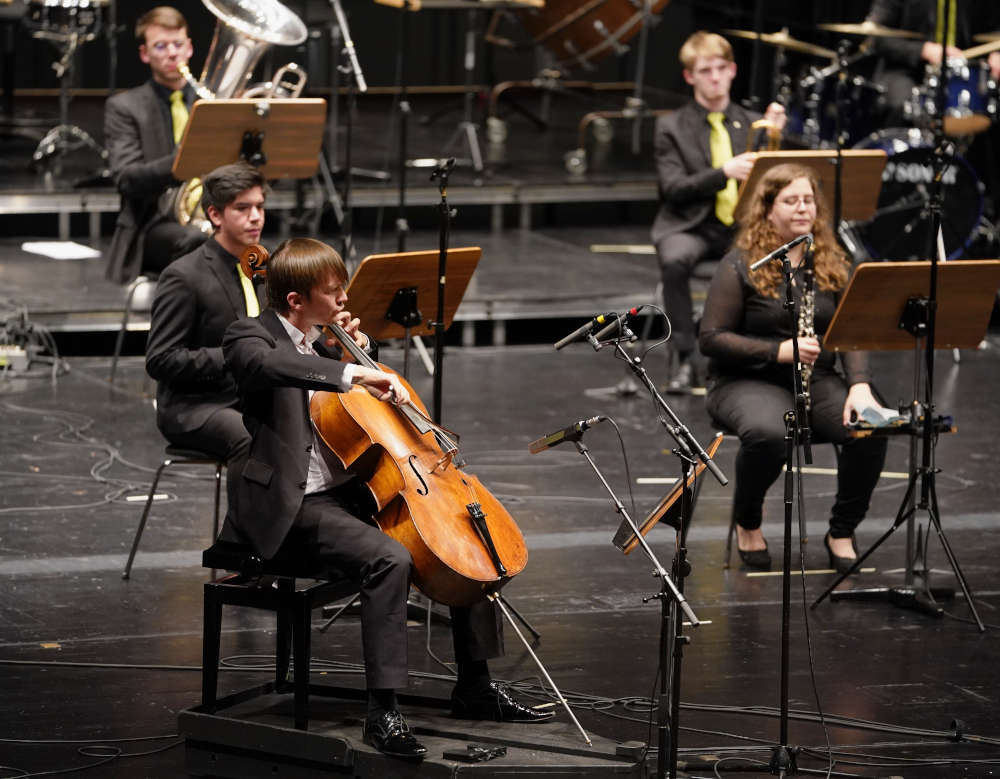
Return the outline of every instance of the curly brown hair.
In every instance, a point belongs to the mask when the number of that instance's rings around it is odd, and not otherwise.
[[[814,245],[815,281],[820,290],[839,291],[846,285],[851,268],[849,260],[836,241],[831,225],[830,215],[815,174],[811,168],[787,162],[771,168],[762,178],[752,196],[749,208],[734,244],[745,252],[748,264],[779,247],[783,242],[768,219],[779,192],[797,179],[806,178],[810,182],[816,203],[817,215],[813,229]],[[750,273],[750,279],[760,294],[778,299],[783,280],[780,265],[772,262]]]

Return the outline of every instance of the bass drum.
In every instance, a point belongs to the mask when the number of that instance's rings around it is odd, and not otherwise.
[[[928,221],[924,212],[930,194],[933,175],[933,137],[925,131],[914,128],[894,128],[871,134],[855,148],[886,150],[888,156],[875,216],[870,222],[857,224],[856,229],[872,258],[892,260],[928,259]],[[967,161],[956,153],[947,166],[942,179],[943,203],[941,225],[948,259],[960,258],[973,239],[983,213],[983,186]]]
[[[543,45],[553,51],[560,67],[571,68],[581,66],[586,68],[610,53],[623,54],[628,48],[624,45],[641,30],[643,3],[630,0],[546,0],[543,7],[516,11],[524,28],[532,38],[534,44]],[[668,4],[669,0],[654,0],[650,4],[650,12],[655,16]]]

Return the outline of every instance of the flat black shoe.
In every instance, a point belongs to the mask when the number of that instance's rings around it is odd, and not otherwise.
[[[857,549],[853,533],[850,538],[855,553],[855,557],[842,557],[835,554],[831,548],[830,539],[831,537],[828,531],[824,537],[824,545],[828,553],[829,561],[829,567],[834,569],[838,573],[843,574],[849,572],[857,561]]]
[[[492,679],[488,686],[464,691],[457,686],[452,694],[452,715],[462,719],[485,720],[514,723],[533,723],[551,720],[556,714],[550,709],[540,709],[526,706],[516,700],[506,686]]]
[[[737,551],[744,566],[749,569],[756,570],[767,571],[771,570],[772,560],[765,541],[765,549],[761,550],[742,550],[737,547]]]
[[[427,753],[427,749],[414,738],[399,711],[395,710],[388,710],[379,715],[366,719],[363,728],[363,741],[379,751],[390,756],[408,759],[422,759]]]

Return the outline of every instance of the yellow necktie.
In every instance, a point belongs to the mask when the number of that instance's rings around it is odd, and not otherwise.
[[[187,108],[184,101],[184,94],[182,90],[176,90],[170,93],[170,110],[172,122],[173,136],[175,144],[179,144],[183,136],[184,129],[189,116]]]
[[[255,289],[251,280],[244,272],[241,265],[237,264],[237,270],[246,304],[246,312],[249,317],[255,317],[259,315],[260,311]]]
[[[950,11],[948,17],[948,24],[946,46],[954,46],[956,38],[956,21],[958,0],[953,0],[950,6]],[[942,36],[942,28],[944,21],[944,6],[945,0],[938,0],[937,7],[937,16],[935,42],[940,41]]]
[[[709,112],[707,118],[711,128],[709,140],[710,144],[711,162],[713,168],[721,168],[723,164],[733,157],[732,146],[730,136],[723,123],[724,117],[723,112]],[[717,193],[715,211],[718,220],[725,225],[731,225],[734,220],[733,215],[738,196],[736,179],[728,179],[726,186]]]

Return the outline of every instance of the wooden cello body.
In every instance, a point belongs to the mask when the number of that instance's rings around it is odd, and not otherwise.
[[[510,514],[476,477],[455,466],[432,428],[421,432],[405,410],[375,399],[365,389],[357,387],[346,393],[314,393],[309,410],[322,439],[341,463],[366,483],[376,509],[375,520],[381,530],[403,544],[410,551],[414,565],[414,583],[427,597],[449,606],[468,606],[495,592],[527,565],[527,551],[522,534]],[[472,513],[478,509],[483,516],[488,535],[505,572],[501,575]],[[400,377],[411,396],[411,402],[426,417],[426,409],[410,386]]]

